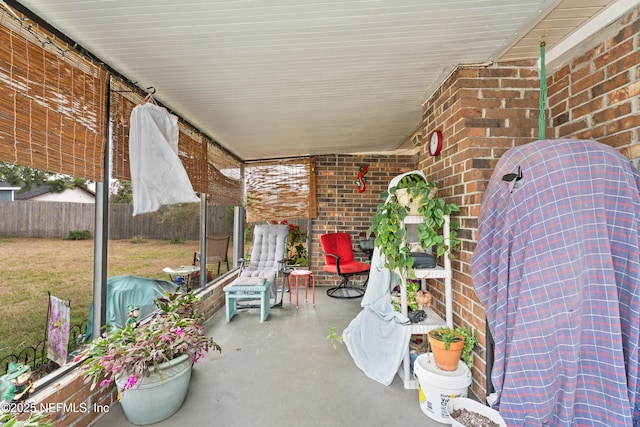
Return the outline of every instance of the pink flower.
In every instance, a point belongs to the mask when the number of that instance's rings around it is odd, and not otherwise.
[[[127,390],[133,387],[133,385],[135,385],[138,379],[138,377],[136,376],[129,376],[126,383],[123,387],[123,389]]]
[[[180,327],[179,326],[176,330],[176,335],[180,335],[184,332],[182,328]]]
[[[105,379],[100,383],[100,387],[106,386],[110,384],[111,384],[112,380],[110,379]]]

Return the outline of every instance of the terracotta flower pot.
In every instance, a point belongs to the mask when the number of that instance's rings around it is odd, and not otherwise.
[[[464,345],[464,339],[461,337],[460,341],[450,343],[449,349],[445,349],[445,343],[432,337],[432,332],[429,331],[428,338],[437,368],[447,371],[454,371],[457,369],[461,356]]]

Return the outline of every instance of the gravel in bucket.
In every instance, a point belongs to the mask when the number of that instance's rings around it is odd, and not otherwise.
[[[450,413],[450,417],[455,419],[459,423],[465,426],[470,427],[499,427],[499,424],[493,421],[487,417],[476,412],[465,409],[457,409]]]

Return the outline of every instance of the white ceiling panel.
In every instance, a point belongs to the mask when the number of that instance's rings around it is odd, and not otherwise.
[[[23,0],[19,2],[142,88],[154,86],[157,99],[244,160],[322,154],[388,152],[400,147],[419,125],[421,118],[420,100],[456,65],[506,58],[537,57],[541,31],[546,33],[550,48],[614,1],[584,0],[325,0],[321,1],[295,0],[162,1],[140,0]],[[3,0],[10,6],[16,1]]]

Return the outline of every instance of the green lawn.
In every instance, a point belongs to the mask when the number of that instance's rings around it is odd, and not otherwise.
[[[18,353],[22,347],[35,345],[44,338],[48,300],[47,291],[58,298],[71,300],[71,325],[78,324],[87,318],[93,290],[94,240],[79,240],[12,238],[0,238],[0,301],[4,302],[0,313],[0,359],[8,354]],[[171,243],[167,240],[149,240],[139,243],[128,240],[109,241],[108,250],[108,276],[131,275],[152,278],[169,279],[168,275],[161,270],[166,267],[192,264],[194,250],[199,250],[199,242]],[[221,275],[227,269],[223,265]]]

